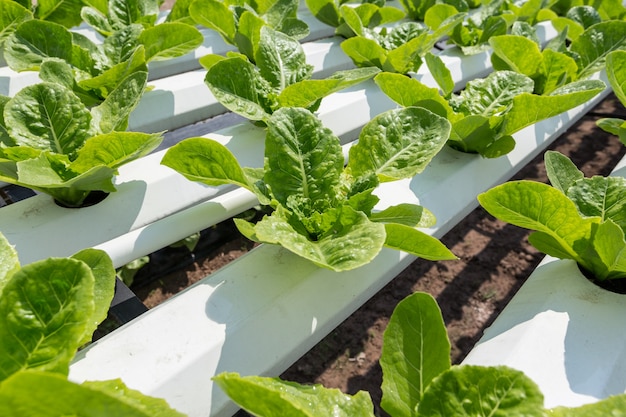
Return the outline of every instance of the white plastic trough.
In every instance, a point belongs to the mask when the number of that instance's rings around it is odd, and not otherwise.
[[[626,312],[626,295],[618,294],[602,289],[588,281],[580,272],[574,261],[562,260],[547,256],[528,279],[465,359],[463,363],[489,366],[507,365],[522,371],[538,384],[544,395],[546,407],[566,406],[573,407],[595,402],[610,396],[626,392],[626,333],[623,329]],[[612,174],[626,177],[626,158],[623,158]]]
[[[233,371],[245,374],[278,375],[413,261],[413,256],[386,249],[371,263],[354,271],[338,273],[319,268],[277,246],[262,245],[241,258],[79,353],[71,368],[70,377],[75,380],[121,378],[130,386],[152,395],[166,398],[172,406],[191,416],[228,416],[237,409],[210,380],[211,376],[223,371]],[[445,149],[423,173],[410,180],[386,184],[379,194],[385,205],[407,202],[418,202],[434,212],[438,219],[437,226],[428,231],[439,238],[477,205],[476,195],[511,176],[580,116],[598,102],[599,98],[583,107],[526,129],[516,136],[519,145],[509,157],[490,160]],[[440,191],[455,189],[453,193]]]

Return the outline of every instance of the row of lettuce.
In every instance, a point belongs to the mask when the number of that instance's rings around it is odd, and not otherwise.
[[[113,293],[115,271],[106,253],[88,248],[68,258],[51,258],[20,267],[15,251],[0,234],[0,313],[0,411],[6,417],[77,415],[108,415],[140,417],[183,417],[181,413],[171,408],[164,400],[148,396],[129,388],[120,380],[73,382],[68,380],[69,366],[77,349],[89,340],[98,323],[105,318]],[[398,304],[385,331],[380,362],[383,374],[381,407],[392,417],[497,415],[518,416],[593,417],[620,414],[626,407],[626,393],[583,406],[546,409],[541,391],[535,383],[520,371],[504,366],[450,365],[450,344],[439,306],[430,294],[414,293]],[[376,415],[369,393],[362,391],[352,395],[318,385],[303,385],[268,377],[246,376],[225,372],[212,378],[236,403],[256,417],[291,416],[314,417],[329,415],[351,417]]]
[[[264,168],[243,168],[227,148],[207,138],[189,138],[169,149],[162,162],[191,179],[211,185],[234,184],[251,190],[273,212],[257,223],[236,220],[242,233],[253,240],[281,245],[323,267],[339,271],[366,265],[385,245],[431,260],[455,258],[440,242],[416,228],[432,226],[436,216],[420,205],[402,204],[377,212],[375,190],[382,184],[420,174],[444,146],[493,158],[508,154],[515,145],[514,132],[586,102],[605,88],[602,82],[588,78],[606,65],[612,88],[625,104],[626,51],[626,28],[613,1],[597,8],[528,2],[520,7],[507,3],[502,14],[494,12],[495,3],[486,4],[481,18],[458,18],[473,6],[461,1],[424,7],[403,2],[411,18],[424,17],[434,28],[445,27],[445,33],[410,24],[374,31],[374,27],[404,18],[383,4],[344,5],[307,3],[315,16],[337,28],[337,33],[355,41],[344,46],[346,51],[361,42],[383,54],[324,80],[313,80],[299,41],[307,34],[292,5],[278,13],[278,3],[226,6],[236,25],[225,30],[241,52],[200,59],[207,72],[206,85],[227,108],[243,115],[266,130]],[[99,43],[48,20],[26,18],[5,40],[5,59],[13,69],[38,71],[44,82],[25,88],[12,98],[4,96],[0,156],[0,179],[48,193],[66,206],[79,206],[91,191],[114,192],[112,179],[121,164],[149,153],[160,141],[161,135],[126,131],[129,115],[148,86],[148,61],[184,55],[203,41],[194,34],[185,48],[160,42],[173,27],[190,32],[194,11],[215,16],[225,3],[178,1],[167,22],[157,23],[158,5],[126,2],[134,7],[123,11],[119,3],[81,8],[81,16],[105,38]],[[67,380],[71,358],[104,318],[113,294],[115,272],[105,252],[88,249],[66,259],[49,259],[20,267],[15,250],[3,238],[0,243],[0,406],[3,416],[80,414],[84,410],[107,410],[108,414],[136,416],[179,416],[162,401],[146,397],[116,381],[76,384]],[[447,337],[436,303],[426,294],[415,294],[397,307],[386,334],[381,364],[385,374],[383,407],[391,416],[472,415],[471,407],[512,415],[595,416],[625,409],[624,395],[581,408],[545,410],[539,389],[520,372],[501,367],[450,366]],[[480,195],[479,202],[495,215],[518,225],[537,230],[530,241],[549,255],[574,259],[601,280],[626,276],[626,182],[619,178],[585,178],[562,154],[546,153],[546,163],[552,186],[527,182],[510,182]],[[255,415],[373,415],[368,394],[360,393],[353,397],[317,386],[307,387],[272,379],[223,374],[215,380],[236,401]],[[377,116],[364,126],[346,161],[338,138],[313,113],[326,95],[371,78],[399,107]],[[429,50],[444,35],[470,53],[487,45],[492,49],[493,74],[470,82],[458,95],[446,66]],[[547,16],[562,27],[558,37],[543,47],[534,37],[529,25]],[[405,66],[393,51],[408,44],[402,34],[415,35],[419,59]],[[419,68],[423,57],[440,88],[432,88],[404,75]],[[624,121],[609,118],[600,125],[625,140]],[[32,18],[45,16],[46,2],[39,2]],[[528,17],[520,21],[510,16],[522,12]],[[563,7],[565,18],[551,16]],[[551,204],[527,204],[535,199]]]

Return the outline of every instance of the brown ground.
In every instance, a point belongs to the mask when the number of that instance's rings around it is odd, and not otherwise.
[[[496,221],[479,208],[441,239],[461,260],[435,263],[421,260],[416,261],[282,375],[284,379],[307,383],[320,383],[327,387],[337,387],[345,392],[354,393],[359,390],[369,391],[376,405],[380,401],[381,370],[378,364],[383,331],[396,304],[412,292],[424,291],[434,295],[441,307],[452,345],[452,362],[457,363],[461,361],[501,310],[516,292],[543,256],[526,242],[527,231]],[[606,134],[595,126],[596,118],[615,116],[624,118],[624,109],[612,95],[549,147],[571,158],[586,175],[608,175],[624,154],[626,149],[615,137]],[[198,259],[189,267],[157,282],[151,286],[137,289],[138,294],[148,306],[153,306],[185,286],[200,279],[240,255],[251,247],[251,243],[233,234],[234,238],[204,258]],[[547,182],[541,157],[529,164],[514,177]],[[376,406],[378,415],[386,415]]]

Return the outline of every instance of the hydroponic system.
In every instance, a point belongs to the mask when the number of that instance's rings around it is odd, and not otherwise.
[[[610,177],[586,178],[568,158],[545,148],[611,92],[626,105],[626,8],[618,1],[373,1],[295,0],[259,1],[178,0],[166,7],[156,0],[24,1],[0,0],[2,63],[0,70],[0,180],[3,195],[25,195],[0,208],[0,415],[231,416],[240,408],[258,416],[374,416],[368,393],[349,395],[336,390],[281,381],[280,374],[416,259],[455,261],[457,255],[438,240],[480,204],[494,217],[532,231],[529,242],[547,256],[460,366],[450,364],[450,344],[435,299],[418,292],[399,303],[386,329],[380,362],[383,372],[381,408],[391,416],[605,416],[626,413],[626,366],[620,320],[625,310],[619,283],[626,277],[626,160],[622,160]],[[93,343],[91,335],[126,289],[115,272],[133,261],[232,217],[240,234],[260,245],[157,307],[127,317],[127,323]],[[543,155],[550,184],[508,180],[537,155]],[[597,124],[626,144],[625,121],[608,117]],[[257,221],[239,215],[253,207],[263,214]]]

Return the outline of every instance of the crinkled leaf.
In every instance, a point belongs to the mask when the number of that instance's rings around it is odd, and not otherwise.
[[[432,296],[426,293],[417,292],[407,297],[396,306],[385,331],[380,362],[383,374],[382,390],[383,394],[381,405],[385,411],[396,417],[412,417],[416,415],[415,410],[425,390],[435,377],[450,368],[450,344],[439,306]]]
[[[357,416],[374,417],[371,399],[367,393],[362,391],[352,396],[344,393],[337,389],[329,389],[319,385],[302,385],[273,378],[253,376],[242,377],[235,373],[221,373],[212,379],[241,407],[251,413],[268,417],[311,417],[323,415],[338,417],[352,417]]]
[[[566,17],[580,24],[585,29],[593,25],[602,21],[602,18],[599,13],[594,7],[587,5],[583,5],[579,6],[575,6],[568,10]]]
[[[69,364],[79,346],[94,310],[93,296],[94,278],[88,266],[77,260],[66,258],[53,258],[31,263],[15,273],[5,285],[0,298],[0,382],[16,372],[26,369],[36,369],[54,372],[66,375],[69,370]]]
[[[103,43],[103,48],[111,63],[113,65],[125,62],[130,59],[137,50],[141,46],[138,39],[144,28],[138,24],[132,24],[116,31],[110,36],[105,39]]]
[[[583,79],[604,68],[606,57],[608,53],[618,49],[622,50],[626,48],[626,21],[606,21],[594,25],[589,28],[575,40],[570,44],[570,51],[578,55],[579,73],[579,78]]]
[[[502,133],[508,135],[512,134],[539,121],[558,115],[577,106],[587,102],[606,88],[605,84],[599,80],[582,80],[573,82],[553,91],[550,95],[538,95],[527,93],[523,93],[514,97],[512,106],[506,115]],[[528,109],[534,109],[530,113]]]
[[[8,65],[16,71],[38,70],[42,62],[47,58],[59,58],[71,62],[72,58],[72,37],[69,31],[64,27],[58,24],[41,20],[34,19],[26,21],[19,25],[13,33],[6,39],[4,55]]]
[[[323,126],[320,120],[310,112],[299,108],[282,108],[273,114],[268,121],[268,127],[265,144],[266,172],[264,179],[272,191],[273,195],[281,204],[286,205],[289,196],[300,196],[307,199],[325,201],[333,197],[333,190],[338,185],[340,176],[344,163],[344,158],[338,138],[333,134],[331,130]]]
[[[571,160],[561,153],[554,151],[546,151],[544,156],[546,172],[552,186],[567,195],[567,190],[577,181],[584,178],[584,174],[575,166]]]
[[[362,130],[357,144],[350,149],[348,166],[354,175],[358,176],[370,171],[375,171],[382,181],[388,181],[411,177],[423,171],[427,165],[445,144],[449,136],[451,127],[448,120],[420,107],[407,107],[388,111],[377,116],[365,125]]]
[[[591,178],[584,178],[577,181],[567,190],[567,197],[573,201],[584,216],[599,217],[604,221],[608,219],[612,220],[626,231],[626,179],[622,177],[609,177],[595,176]]]
[[[125,0],[110,0],[109,2],[108,11],[110,20],[115,28],[117,29],[136,23],[154,23],[159,10],[157,1]]]
[[[449,102],[456,112],[461,112],[467,115],[479,115],[488,117],[505,113],[513,105],[513,99],[523,93],[532,93],[534,85],[533,80],[522,74],[511,71],[497,71],[492,73],[484,79],[476,79],[468,82],[465,89],[457,96],[452,97]],[[524,107],[525,110],[533,107]]]
[[[371,67],[339,71],[325,79],[313,79],[303,80],[288,86],[281,92],[278,98],[281,107],[300,107],[309,108],[323,98],[333,93],[370,79],[380,72],[379,68]]]
[[[207,71],[205,82],[218,101],[228,109],[251,120],[262,120],[270,116],[273,110],[273,100],[269,97],[273,90],[271,85],[263,78],[254,65],[239,57],[222,60],[216,63]]]
[[[262,242],[279,244],[290,251],[322,267],[337,271],[351,270],[369,263],[382,249],[385,239],[385,226],[381,223],[371,222],[364,213],[356,211],[347,206],[343,206],[337,220],[324,236],[315,241],[311,240],[292,225],[281,210],[277,210],[272,216],[266,217],[255,225],[254,230],[258,239]]]
[[[91,109],[94,124],[100,133],[108,133],[114,131],[125,131],[128,126],[128,120],[132,111],[138,104],[147,85],[148,75],[148,71],[136,71],[121,81],[115,89],[108,94],[103,102],[97,106]]]
[[[0,388],[0,414],[6,417],[19,417],[26,416],[41,417],[53,415],[74,416],[82,415],[87,416],[100,416],[105,415],[131,417],[184,417],[182,414],[170,408],[164,400],[146,396],[139,392],[128,388],[119,380],[86,382],[82,384],[73,383],[62,376],[49,373],[30,371],[25,371],[16,374],[4,382]]]
[[[156,148],[162,142],[162,137],[160,133],[152,134],[140,132],[111,132],[90,137],[78,152],[77,157],[70,167],[77,172],[85,172],[93,167],[103,165],[114,169],[118,168],[126,163],[146,155]]]
[[[247,177],[234,156],[225,146],[211,139],[196,137],[198,138],[188,138],[169,148],[160,163],[169,167],[184,175],[188,180],[202,182],[208,185],[216,186],[226,184],[233,184],[249,188]]]
[[[442,243],[437,239],[415,228],[406,225],[394,223],[385,223],[386,237],[385,246],[393,249],[400,250],[421,258],[434,261],[437,260],[454,260],[458,258]]]
[[[551,236],[554,240],[570,258],[575,260],[581,264],[586,265],[579,252],[580,245],[589,240],[592,224],[599,222],[599,218],[581,218],[576,205],[558,190],[546,184],[529,181],[513,181],[497,186],[478,196],[479,203],[491,214],[499,219],[517,226],[545,233]]]
[[[11,136],[17,144],[67,155],[73,156],[91,134],[91,115],[88,110],[76,95],[62,85],[50,83],[41,83],[25,87],[16,94],[5,106],[4,115]]]
[[[164,60],[182,56],[193,51],[203,43],[204,39],[203,35],[193,26],[178,22],[165,22],[143,30],[139,36],[138,41],[145,47],[146,61],[151,61]]]
[[[383,210],[377,212],[373,212],[370,216],[370,220],[378,222],[389,223],[396,223],[414,227],[428,227],[432,226],[436,223],[436,219],[432,212],[425,208],[419,205],[407,203],[402,203],[397,205],[389,207]]]
[[[516,417],[544,417],[543,396],[535,383],[522,372],[514,369],[502,366],[494,367],[487,367],[468,365],[451,367],[432,382],[425,393],[418,407],[418,414],[425,417],[436,416],[475,416],[480,415]]]
[[[270,84],[274,88],[281,92],[286,87],[304,79],[310,78],[313,70],[313,66],[306,64],[306,56],[301,44],[292,38],[265,25],[261,30],[261,38],[255,54],[255,60],[261,74]]]
[[[4,285],[10,280],[12,276],[20,267],[18,256],[16,251],[12,245],[8,241],[4,235],[0,232],[0,296],[1,296]]]

